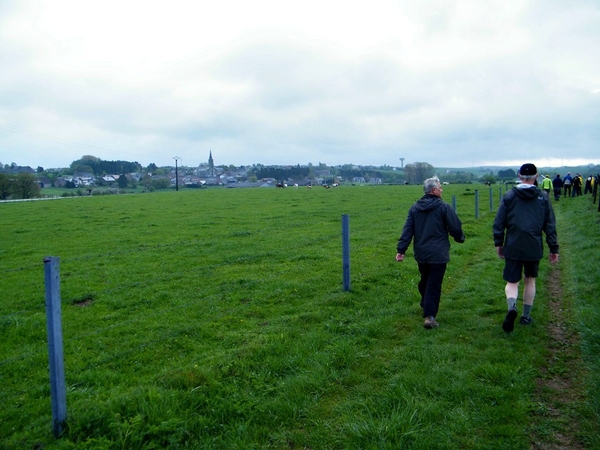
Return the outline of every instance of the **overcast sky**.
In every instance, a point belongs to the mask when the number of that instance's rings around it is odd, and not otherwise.
[[[211,150],[216,164],[352,164],[397,166],[419,161],[438,167],[471,167],[483,165],[519,165],[524,162],[555,166],[600,163],[600,2],[596,0],[415,0],[409,1],[249,0],[0,0],[0,163],[63,168],[86,154],[106,160],[137,161],[142,164],[173,165],[177,155],[181,165],[195,166],[207,161]]]

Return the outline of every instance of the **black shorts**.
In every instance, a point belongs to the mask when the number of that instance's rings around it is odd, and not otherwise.
[[[539,261],[531,261],[515,260],[506,258],[505,261],[505,265],[503,275],[504,280],[510,283],[516,283],[520,281],[522,277],[522,273],[524,273],[525,277],[530,277],[535,278],[538,276],[539,266]]]

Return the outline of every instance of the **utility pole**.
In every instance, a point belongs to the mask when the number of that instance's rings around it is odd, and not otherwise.
[[[178,168],[177,164],[178,160],[181,160],[181,158],[177,156],[176,155],[173,159],[175,160],[176,184],[176,190],[177,192],[179,187],[178,178]]]

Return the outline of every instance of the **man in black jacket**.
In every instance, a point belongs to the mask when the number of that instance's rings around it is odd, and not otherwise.
[[[556,174],[556,176],[553,180],[552,185],[553,183],[554,200],[557,201],[559,200],[563,185],[563,180],[561,179],[559,174]]]
[[[555,217],[548,195],[533,184],[537,176],[537,167],[529,162],[520,167],[519,174],[521,183],[505,194],[498,209],[493,226],[493,236],[498,256],[506,261],[502,278],[507,282],[505,289],[508,309],[502,328],[506,332],[513,332],[514,323],[518,314],[516,306],[521,278],[524,273],[523,313],[520,319],[520,324],[527,325],[532,322],[530,315],[536,292],[536,279],[539,268],[539,262],[543,256],[543,248],[542,231],[546,237],[546,242],[550,251],[549,259],[552,264],[558,262],[559,257],[558,253],[559,247],[557,238]]]
[[[421,305],[423,309],[424,327],[428,329],[440,326],[435,319],[439,308],[442,284],[447,264],[450,259],[449,253],[450,245],[448,234],[452,236],[456,242],[463,243],[465,239],[461,222],[452,208],[440,198],[443,191],[437,176],[424,181],[424,196],[411,207],[400,238],[398,242],[396,260],[402,262],[406,251],[414,236],[414,257],[418,264],[421,277],[418,287],[421,298]]]

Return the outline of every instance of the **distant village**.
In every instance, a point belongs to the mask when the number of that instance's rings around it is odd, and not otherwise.
[[[0,172],[17,174],[26,173],[35,175],[42,189],[46,187],[90,189],[96,187],[121,188],[143,186],[156,189],[175,187],[199,188],[213,186],[236,187],[273,187],[292,186],[331,185],[342,182],[365,184],[383,184],[383,179],[376,168],[351,165],[345,165],[334,168],[320,164],[316,166],[267,166],[259,165],[235,167],[231,166],[216,166],[210,151],[208,161],[200,163],[198,167],[158,167],[154,165],[132,172],[97,175],[93,173],[75,170],[70,174],[64,173],[71,171],[63,169],[34,169],[28,166],[6,165],[0,168]]]
[[[4,180],[7,174],[15,178],[21,174],[32,178],[41,190],[48,188],[77,189],[77,195],[97,193],[98,189],[117,190],[141,188],[145,191],[174,188],[203,188],[220,186],[230,188],[254,187],[321,186],[336,186],[340,184],[372,185],[391,184],[418,184],[428,177],[437,174],[446,183],[483,183],[488,184],[514,182],[517,174],[512,168],[492,167],[482,167],[470,169],[437,169],[427,163],[419,162],[404,165],[404,158],[399,158],[402,163],[400,167],[387,166],[360,166],[351,164],[328,166],[322,163],[315,165],[266,166],[259,164],[248,166],[216,165],[210,150],[207,162],[202,162],[196,167],[179,166],[175,157],[175,166],[157,167],[154,163],[144,168],[138,162],[118,161],[105,161],[89,155],[73,162],[69,168],[57,169],[34,168],[15,164],[0,165],[0,198],[38,196],[33,192],[14,192],[19,185],[10,179]],[[597,174],[600,166],[590,165],[585,168]],[[570,170],[565,167],[560,170]]]

